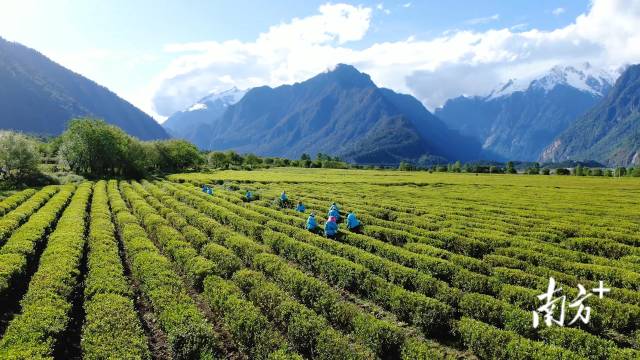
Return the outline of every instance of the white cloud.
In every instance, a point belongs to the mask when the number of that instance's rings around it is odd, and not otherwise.
[[[402,5],[404,8],[408,8],[412,6],[412,3],[410,2],[408,2]]]
[[[515,31],[523,31],[528,29],[529,28],[529,24],[527,23],[521,23],[514,25],[509,28],[510,30]]]
[[[380,3],[378,5],[377,3],[376,9],[380,11],[386,13],[384,14],[388,15],[392,12],[390,10],[384,7],[384,4]]]
[[[174,52],[177,57],[156,82],[153,103],[157,112],[165,116],[174,111],[187,108],[199,98],[212,90],[223,90],[234,85],[241,88],[264,85],[275,86],[304,80],[340,62],[352,64],[370,75],[378,85],[413,94],[430,108],[442,105],[445,100],[463,94],[473,95],[487,93],[499,83],[511,78],[523,78],[536,75],[556,65],[588,61],[598,67],[615,68],[627,63],[640,62],[640,26],[640,0],[594,0],[588,12],[577,17],[572,24],[553,30],[492,29],[485,31],[461,30],[449,32],[432,39],[420,40],[413,37],[402,40],[374,44],[368,47],[356,49],[349,47],[350,43],[364,38],[371,24],[371,9],[341,4],[323,5],[316,15],[273,26],[253,42],[229,41],[169,45],[165,50]]]
[[[554,9],[552,12],[553,15],[558,16],[564,13],[565,11],[565,9],[561,7],[557,7],[559,8]]]
[[[484,17],[475,18],[465,21],[466,24],[472,25],[476,25],[485,24],[499,20],[500,17],[499,14],[495,14],[490,16]]]

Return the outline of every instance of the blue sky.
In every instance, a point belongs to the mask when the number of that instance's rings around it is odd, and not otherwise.
[[[613,35],[610,30],[597,29],[603,17],[631,12],[634,17],[638,0],[602,0],[592,3],[585,0],[551,1],[349,1],[329,3],[325,1],[153,1],[97,0],[17,1],[0,0],[0,36],[36,49],[60,63],[106,86],[156,117],[161,118],[192,103],[207,93],[235,85],[243,88],[259,85],[275,85],[302,80],[338,62],[349,62],[369,73],[378,84],[414,94],[431,109],[455,94],[484,92],[506,77],[530,75],[554,63],[574,59],[611,67],[621,65],[611,61],[613,50],[603,43],[603,36],[620,36],[620,49],[636,35],[628,25],[620,26]],[[451,89],[430,90],[434,80],[469,78]],[[638,53],[623,51],[620,61],[635,61]],[[469,77],[470,67],[484,74],[475,80]],[[575,24],[582,15],[585,25]]]

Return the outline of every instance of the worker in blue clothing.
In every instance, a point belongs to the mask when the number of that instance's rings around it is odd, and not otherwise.
[[[336,217],[332,216],[331,217],[330,216],[325,224],[324,230],[325,234],[326,237],[332,239],[336,239],[338,230],[338,226]]]
[[[312,212],[307,219],[306,225],[306,229],[311,232],[316,233],[317,233],[318,229],[317,223],[314,212]]]
[[[360,233],[362,229],[362,224],[356,217],[355,213],[351,210],[348,215],[346,220],[347,224],[347,229],[351,231],[351,232]]]
[[[339,219],[340,221],[340,215],[339,211],[333,204],[328,213],[328,218],[331,217],[335,217],[337,222]]]
[[[214,188],[208,187],[207,188],[207,192],[209,195],[213,195],[214,190],[212,189]]]
[[[295,210],[298,212],[304,213],[306,209],[304,205],[300,200],[297,205]]]
[[[249,190],[248,189],[245,195],[245,197],[247,202],[251,202],[253,198],[253,195],[251,191]]]
[[[278,199],[278,203],[281,209],[282,208],[292,208],[292,205],[285,191],[282,191],[282,192],[279,198]]]
[[[206,193],[207,193],[208,186],[205,184],[203,184],[202,187],[202,191]]]

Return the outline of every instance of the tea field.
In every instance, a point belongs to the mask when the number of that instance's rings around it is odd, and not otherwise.
[[[152,181],[101,181],[12,192],[0,201],[0,359],[225,359],[640,359],[640,180],[632,178],[449,174],[417,172],[299,169],[290,168],[255,171],[228,171],[175,175]],[[364,226],[360,234],[347,231],[343,222],[335,240],[305,230],[306,217],[313,211],[322,227],[331,202],[339,206],[342,217],[353,210]],[[533,326],[533,313],[546,303],[538,296],[547,292],[551,277],[561,289],[552,296],[567,303],[554,302],[553,317],[563,324]],[[284,190],[293,203],[300,201],[307,207],[305,213],[279,207],[276,200]],[[214,189],[211,195],[201,190],[204,184]],[[245,200],[247,190],[255,196],[251,203]],[[595,295],[596,288],[609,290]]]

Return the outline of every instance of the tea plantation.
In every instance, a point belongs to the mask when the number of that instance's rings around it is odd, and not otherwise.
[[[174,174],[162,180],[122,181],[110,180],[24,190],[0,199],[0,359],[54,358],[59,359],[483,359],[640,359],[640,179],[595,177],[451,174],[416,172],[301,169]],[[350,233],[342,223],[336,240],[306,231],[304,222],[312,211],[322,226],[331,203],[336,202],[343,217],[352,210],[363,224],[362,233]],[[566,295],[565,326],[533,326],[533,312],[545,304],[538,296],[547,292],[551,277],[557,282],[556,299]],[[275,201],[284,190],[293,203],[300,201],[307,207],[304,213],[281,207]],[[603,285],[610,291],[584,298],[583,308],[568,305],[581,296],[580,285],[589,293]],[[588,306],[589,321],[570,321],[585,312]],[[560,303],[556,303],[553,318],[560,317]],[[212,195],[202,191],[203,184],[212,188]],[[254,195],[249,203],[244,195],[248,190]]]

